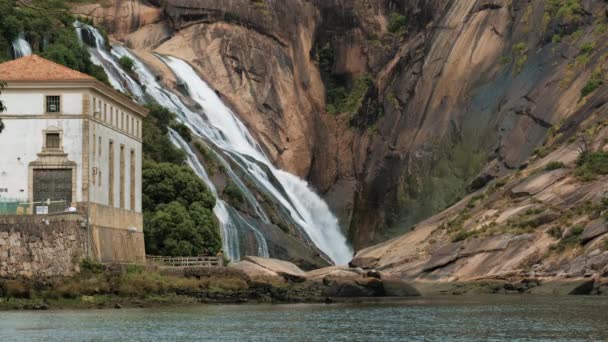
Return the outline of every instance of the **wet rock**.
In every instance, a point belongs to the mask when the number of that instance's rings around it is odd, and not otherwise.
[[[382,284],[385,296],[394,297],[413,297],[421,295],[419,291],[413,286],[399,279],[382,279]]]
[[[588,280],[583,282],[577,286],[568,293],[570,295],[587,295],[591,294],[592,290],[594,289],[595,281],[593,280]]]

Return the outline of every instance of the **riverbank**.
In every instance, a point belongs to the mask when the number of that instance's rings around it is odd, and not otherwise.
[[[479,279],[471,281],[450,282],[442,281],[417,281],[407,282],[378,271],[336,266],[305,272],[292,263],[280,260],[246,256],[244,259],[227,267],[161,267],[157,265],[102,265],[86,259],[79,264],[79,273],[71,277],[47,278],[0,279],[0,310],[92,309],[104,309],[137,308],[207,304],[266,304],[347,302],[354,303],[391,303],[409,297],[435,298],[462,295],[474,296],[491,294],[556,296],[579,295],[608,295],[608,278],[587,278]]]
[[[76,310],[142,308],[183,307],[210,304],[239,304],[244,305],[318,303],[330,304],[334,303],[367,304],[394,304],[406,302],[416,303],[417,298],[380,296],[370,297],[327,296],[327,286],[317,282],[289,283],[285,284],[241,283],[239,278],[219,278],[211,282],[195,278],[166,276],[152,273],[128,273],[121,276],[112,275],[94,276],[84,274],[63,281],[61,285],[47,286],[36,285],[27,292],[24,287],[34,285],[10,280],[7,294],[7,281],[0,282],[3,292],[0,301],[0,311],[27,310]],[[510,282],[506,281],[485,280],[466,282],[415,282],[411,284],[421,293],[420,300],[425,300],[458,297],[476,298],[486,296],[506,296],[511,298],[568,297],[579,295],[608,297],[608,279],[552,279],[548,280]],[[119,287],[106,287],[110,283]]]

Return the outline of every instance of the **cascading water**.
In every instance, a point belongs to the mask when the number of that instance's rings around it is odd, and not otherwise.
[[[31,55],[32,54],[32,50],[30,45],[26,39],[24,33],[22,33],[13,41],[12,46],[12,48],[14,56],[15,59],[20,58]]]
[[[181,100],[179,95],[159,83],[155,75],[134,55],[122,46],[114,45],[110,54],[105,49],[105,43],[100,33],[92,27],[85,25],[76,25],[78,36],[82,38],[85,30],[94,38],[95,48],[90,48],[94,62],[104,67],[112,84],[122,91],[131,93],[141,103],[151,99],[175,112],[180,120],[196,135],[214,147],[219,160],[236,186],[242,191],[247,202],[254,208],[258,219],[265,223],[271,222],[256,198],[232,169],[232,165],[236,165],[254,182],[255,186],[276,200],[294,223],[302,230],[310,241],[337,264],[346,264],[352,256],[352,252],[339,228],[337,219],[333,215],[324,201],[312,191],[306,182],[288,173],[275,168],[243,124],[229,108],[225,106],[216,93],[201,79],[190,65],[183,61],[170,56],[158,56],[187,88],[190,98],[202,108],[201,112],[195,112]],[[221,224],[225,251],[232,260],[240,260],[239,231],[246,230],[252,232],[257,243],[257,255],[268,257],[269,252],[266,241],[262,233],[236,210],[220,199],[216,190],[205,169],[187,143],[174,132],[170,135],[173,142],[187,153],[189,166],[202,178],[218,200],[214,211]],[[145,90],[128,74],[121,69],[116,60],[126,55],[134,61],[134,71],[137,75],[139,82],[145,86]]]
[[[204,168],[189,145],[183,139],[183,138],[171,129],[170,134],[170,138],[175,145],[186,152],[188,164],[205,183],[216,199],[216,205],[213,209],[221,224],[222,235],[223,239],[223,249],[231,260],[240,260],[240,253],[238,231],[237,224],[243,224],[253,232],[258,247],[257,256],[269,257],[269,253],[267,243],[262,234],[254,227],[245,220],[235,211],[226,204],[223,200],[219,198],[217,190]]]
[[[192,67],[184,61],[168,56],[163,59],[178,78],[188,86],[190,97],[201,106],[209,124],[223,134],[214,137],[211,141],[231,155],[241,156],[236,161],[244,165],[245,169],[270,193],[287,209],[296,223],[306,232],[308,236],[319,249],[325,253],[337,264],[347,264],[353,254],[338,226],[338,221],[333,215],[324,201],[310,189],[307,183],[295,176],[275,168],[249,133],[243,124],[229,108],[225,105],[214,91],[200,78]],[[258,165],[262,163],[279,182],[283,189],[278,189],[270,180],[267,173]]]

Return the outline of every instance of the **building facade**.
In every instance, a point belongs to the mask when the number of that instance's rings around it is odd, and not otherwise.
[[[0,136],[0,215],[44,215],[67,211],[76,211],[84,216],[90,239],[90,255],[103,262],[130,261],[145,258],[143,231],[141,170],[142,166],[142,122],[148,111],[127,97],[89,76],[34,55],[0,64],[0,78],[7,83],[0,97],[6,108],[0,115],[5,127]]]

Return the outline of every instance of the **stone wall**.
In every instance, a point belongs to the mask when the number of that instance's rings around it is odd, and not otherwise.
[[[18,277],[42,279],[59,276],[68,276],[79,271],[79,261],[87,255],[87,231],[81,224],[85,218],[75,213],[61,214],[42,216],[0,216],[0,278],[14,278]]]

